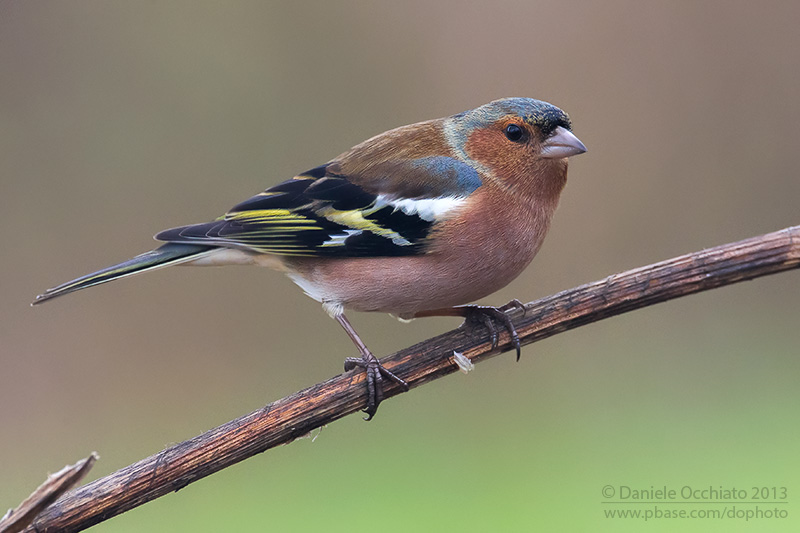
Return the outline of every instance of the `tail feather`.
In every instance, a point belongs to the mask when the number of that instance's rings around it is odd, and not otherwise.
[[[216,247],[173,243],[168,243],[156,249],[145,253],[124,262],[81,277],[47,290],[36,298],[32,305],[36,305],[56,297],[142,272],[191,261],[216,249]]]

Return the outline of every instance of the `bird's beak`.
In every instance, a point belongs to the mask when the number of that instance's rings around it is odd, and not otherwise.
[[[557,159],[569,157],[581,154],[587,151],[583,143],[571,132],[563,127],[557,126],[552,135],[546,139],[542,146],[541,157],[549,159]]]

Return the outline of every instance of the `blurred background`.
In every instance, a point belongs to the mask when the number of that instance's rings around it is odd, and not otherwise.
[[[532,96],[567,109],[588,153],[572,160],[569,182],[543,250],[526,273],[486,303],[534,299],[634,267],[800,223],[800,164],[797,157],[800,114],[800,4],[793,2],[354,2],[4,2],[0,3],[0,238],[2,281],[0,316],[0,509],[15,506],[51,472],[96,450],[102,455],[89,478],[96,478],[337,373],[353,345],[320,307],[278,273],[251,268],[169,269],[82,292],[32,310],[28,303],[46,288],[148,250],[159,229],[211,219],[252,194],[337,155],[357,142],[395,126],[452,114],[504,96]],[[509,354],[387,402],[369,425],[355,415],[323,429],[318,438],[275,449],[95,527],[101,532],[258,530],[391,531],[437,530],[796,531],[800,521],[800,387],[800,272],[794,271],[666,303],[571,331],[525,348],[519,364]],[[643,521],[604,518],[603,486],[788,487],[789,503],[771,505],[789,513],[786,519]],[[387,354],[459,325],[454,319],[427,319],[404,325],[386,316],[355,314],[350,318],[375,354]]]

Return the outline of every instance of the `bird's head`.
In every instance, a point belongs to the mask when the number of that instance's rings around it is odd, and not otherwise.
[[[564,111],[546,102],[529,98],[504,98],[445,119],[444,131],[450,145],[461,158],[474,163],[477,168],[508,185],[515,185],[519,180],[529,181],[532,176],[546,178],[549,173],[555,178],[566,174],[566,158],[586,152],[586,147],[572,132],[570,118]]]

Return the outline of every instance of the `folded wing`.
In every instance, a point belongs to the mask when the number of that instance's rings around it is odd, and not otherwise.
[[[390,161],[361,170],[358,174],[346,175],[337,161],[313,169],[275,186],[237,205],[217,221],[164,230],[155,236],[159,240],[177,243],[200,244],[236,248],[257,252],[293,256],[362,257],[414,255],[426,252],[427,238],[435,224],[458,210],[481,182],[477,172],[466,164],[450,157],[434,157]]]

